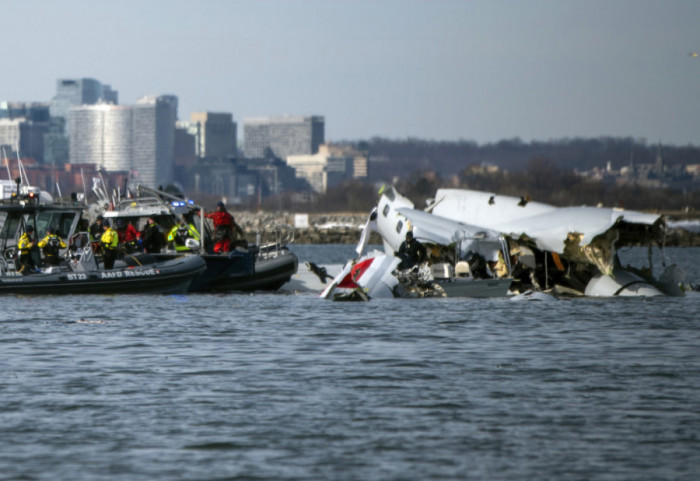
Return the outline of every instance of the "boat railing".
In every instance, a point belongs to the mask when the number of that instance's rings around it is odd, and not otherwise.
[[[87,232],[79,232],[71,236],[66,254],[66,259],[70,267],[73,272],[89,272],[97,270],[98,266],[90,240],[89,236]]]
[[[16,258],[12,256],[8,257],[5,255],[0,256],[0,275],[21,275],[17,270]]]
[[[294,241],[294,227],[284,224],[268,224],[260,231],[256,232],[256,258],[263,259],[273,258],[279,256],[284,246]]]
[[[139,212],[149,209],[153,209],[168,210],[169,206],[162,199],[155,197],[140,197],[142,198],[122,199],[114,210],[122,213]]]

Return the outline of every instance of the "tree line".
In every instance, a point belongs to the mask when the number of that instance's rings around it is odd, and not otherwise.
[[[700,148],[691,146],[684,147],[648,145],[642,140],[603,137],[594,139],[568,139],[546,142],[523,142],[517,139],[482,145],[466,141],[448,142],[411,139],[400,141],[376,138],[366,141],[351,143],[354,148],[368,153],[370,160],[369,178],[365,181],[349,180],[332,187],[324,194],[308,194],[304,196],[289,192],[265,200],[261,206],[266,210],[278,210],[283,206],[285,210],[305,212],[368,212],[376,205],[381,184],[393,184],[419,208],[423,208],[439,187],[472,189],[519,197],[528,197],[533,200],[559,206],[590,205],[618,206],[638,210],[679,210],[700,211],[698,189],[675,189],[645,188],[638,185],[615,185],[587,179],[574,173],[574,169],[585,170],[604,166],[609,162],[614,170],[631,164],[653,164],[660,152],[667,166],[674,166],[700,163]],[[484,165],[498,166],[497,170],[483,169]]]

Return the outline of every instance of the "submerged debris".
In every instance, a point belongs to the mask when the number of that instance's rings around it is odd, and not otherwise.
[[[436,297],[447,297],[442,287],[435,283],[430,266],[426,262],[420,266],[416,266],[410,269],[400,270],[395,270],[391,273],[398,279],[398,283],[394,288],[394,292],[397,297],[417,298]]]

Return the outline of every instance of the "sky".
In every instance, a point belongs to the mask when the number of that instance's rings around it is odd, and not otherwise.
[[[3,44],[0,101],[48,101],[55,95],[57,78],[94,78],[118,90],[120,104],[131,104],[144,95],[173,94],[179,96],[179,119],[187,120],[191,112],[230,112],[238,123],[240,140],[244,118],[283,115],[324,115],[326,141],[359,140],[372,138],[476,141],[480,144],[518,138],[527,142],[579,137],[619,136],[673,145],[700,145],[700,58],[690,54],[700,51],[700,2],[694,0],[299,0],[0,0]]]

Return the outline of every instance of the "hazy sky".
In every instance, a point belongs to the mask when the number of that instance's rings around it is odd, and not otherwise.
[[[179,117],[187,120],[191,111],[231,111],[241,130],[244,117],[283,115],[325,115],[327,141],[354,140],[377,136],[399,139],[409,137],[440,140],[472,140],[482,143],[517,137],[527,141],[567,137],[626,136],[677,145],[700,145],[700,58],[688,54],[700,51],[700,0],[483,0],[137,0],[0,0],[3,69],[0,79],[0,101],[48,101],[55,93],[56,78],[92,77],[118,90],[121,104],[130,104],[147,94],[176,94],[180,100]]]

